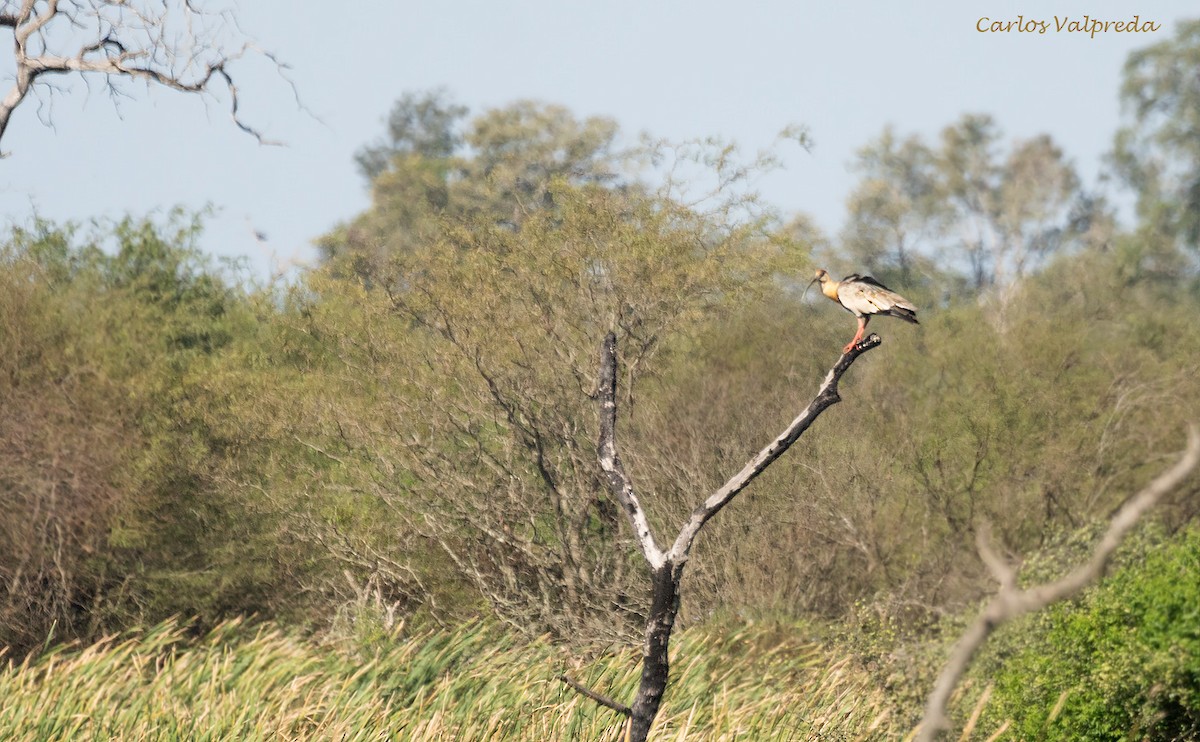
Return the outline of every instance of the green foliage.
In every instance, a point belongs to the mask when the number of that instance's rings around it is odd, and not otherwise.
[[[300,325],[343,365],[332,384],[350,396],[328,395],[295,422],[307,443],[354,462],[340,468],[338,484],[354,495],[327,497],[342,534],[368,530],[363,553],[399,560],[423,583],[464,597],[474,591],[507,616],[526,611],[535,595],[539,625],[557,624],[558,606],[583,606],[586,615],[639,615],[624,529],[594,472],[591,385],[596,344],[605,325],[619,328],[629,407],[622,447],[656,529],[665,533],[789,420],[832,361],[813,349],[838,346],[845,316],[819,298],[815,307],[798,300],[789,283],[820,236],[798,222],[762,240],[762,221],[743,228],[637,189],[615,189],[554,179],[548,141],[585,137],[587,127],[520,103],[475,120],[472,135],[509,145],[480,148],[469,164],[421,155],[417,139],[396,145],[391,167],[376,175],[373,208],[330,238],[381,251],[366,273],[334,257],[308,287],[319,296]],[[937,148],[889,135],[863,151],[864,191],[846,244],[879,250],[878,263],[923,310],[920,329],[873,325],[889,342],[847,381],[848,400],[806,436],[800,455],[785,457],[709,530],[693,558],[684,620],[699,620],[713,611],[844,614],[862,601],[876,600],[915,621],[972,600],[986,584],[970,534],[981,519],[993,522],[1007,547],[1021,554],[1040,548],[1048,534],[1100,517],[1151,473],[1146,466],[1196,412],[1187,312],[1199,308],[1184,262],[1131,236],[1114,237],[1104,204],[1087,199],[1063,151],[1045,136],[1001,147],[998,126],[987,116],[969,116],[947,128]],[[468,190],[493,204],[512,204],[512,190],[471,170],[503,150],[547,196],[521,199],[521,208],[467,208]],[[929,260],[978,226],[967,250],[935,271]],[[585,566],[616,595],[571,586]],[[613,163],[581,143],[597,178]],[[385,190],[402,182],[419,182],[428,199]],[[975,284],[1004,284],[974,295],[959,270],[974,271]],[[419,536],[433,522],[444,528],[436,549]],[[404,126],[422,128],[415,100],[407,100]],[[401,580],[408,595],[423,592],[409,577]]]
[[[443,220],[519,226],[528,215],[553,205],[553,183],[560,181],[578,185],[615,184],[621,157],[612,150],[618,129],[612,120],[595,116],[579,121],[564,107],[523,100],[473,117],[463,128],[458,123],[468,114],[467,108],[450,103],[442,91],[402,96],[391,113],[385,137],[361,151],[356,159],[371,185],[373,208],[322,238],[318,243],[326,259],[337,271],[375,283],[391,281],[388,262],[438,240]]]
[[[11,350],[10,365],[0,377],[0,398],[7,413],[0,432],[1,482],[11,503],[0,526],[0,592],[4,605],[0,640],[20,650],[40,641],[53,627],[58,636],[91,636],[141,618],[156,620],[176,612],[207,617],[262,610],[271,605],[272,533],[260,499],[228,482],[230,458],[245,457],[249,427],[229,424],[240,388],[223,370],[226,361],[240,357],[256,330],[251,299],[210,267],[193,246],[199,222],[174,213],[163,222],[127,219],[91,235],[41,222],[16,230],[2,252],[0,343]]]
[[[1200,568],[1200,532],[1193,527],[1155,548],[1140,547],[1138,558],[1131,558],[1125,548],[1125,565],[1074,603],[1057,604],[1041,614],[1006,628],[982,665],[981,677],[995,683],[995,692],[985,710],[983,723],[993,728],[1010,719],[1017,736],[1024,739],[1193,739],[1200,734]]]

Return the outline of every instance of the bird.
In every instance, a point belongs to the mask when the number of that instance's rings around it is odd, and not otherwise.
[[[818,269],[809,285],[819,282],[821,291],[827,298],[838,303],[858,318],[858,327],[855,336],[843,349],[843,354],[848,353],[862,338],[870,318],[876,315],[885,315],[899,318],[917,325],[916,307],[905,298],[894,292],[872,277],[853,273],[838,281],[834,280],[825,269]]]

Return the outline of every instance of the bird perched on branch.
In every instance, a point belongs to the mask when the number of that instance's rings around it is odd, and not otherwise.
[[[918,325],[915,306],[903,297],[884,286],[872,277],[852,274],[839,281],[834,281],[825,269],[818,269],[809,285],[819,282],[822,293],[829,299],[838,303],[858,318],[858,327],[855,336],[843,349],[843,353],[849,352],[862,338],[870,318],[876,315],[889,315]]]

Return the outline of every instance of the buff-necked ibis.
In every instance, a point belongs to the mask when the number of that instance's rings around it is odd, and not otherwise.
[[[833,280],[826,270],[819,268],[810,284],[819,282],[822,293],[829,299],[838,303],[858,319],[857,331],[854,337],[843,349],[843,353],[849,352],[862,338],[870,318],[879,315],[896,317],[915,324],[919,324],[916,315],[916,307],[905,298],[892,291],[872,277],[855,274],[848,275],[840,281]]]

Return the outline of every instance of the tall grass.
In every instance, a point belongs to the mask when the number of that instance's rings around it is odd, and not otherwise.
[[[108,639],[86,648],[61,647],[0,670],[0,740],[276,740],[280,739],[361,740],[615,740],[621,736],[622,718],[573,692],[555,678],[562,671],[617,698],[632,699],[639,673],[636,650],[621,650],[591,661],[573,660],[546,641],[517,641],[499,630],[475,624],[454,633],[430,633],[376,642],[370,647],[318,643],[268,625],[254,629],[234,620],[197,639],[188,639],[186,628],[169,621],[135,636]],[[849,658],[840,659],[779,626],[759,624],[728,629],[705,627],[683,631],[676,639],[671,683],[653,737],[665,740],[780,740],[885,738],[899,736],[897,722],[881,692]]]

